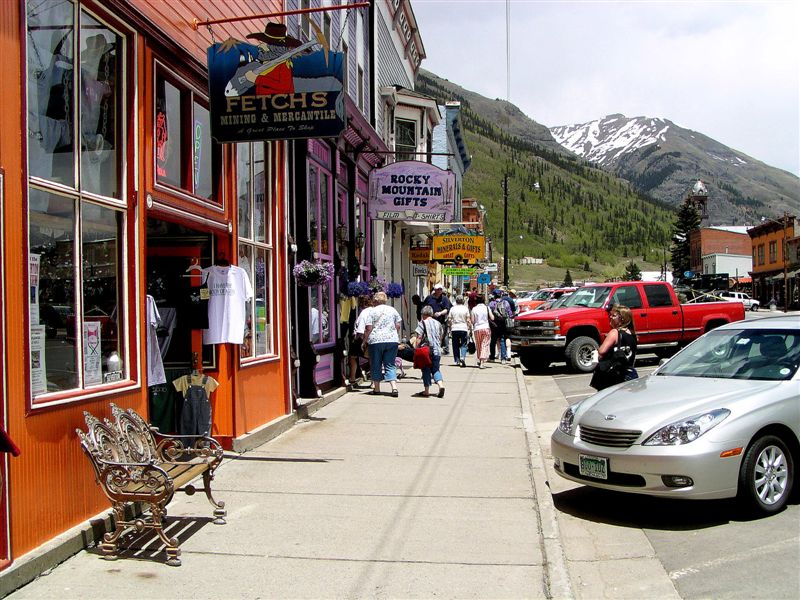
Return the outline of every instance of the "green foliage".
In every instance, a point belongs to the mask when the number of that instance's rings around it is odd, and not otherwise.
[[[701,222],[701,215],[697,206],[690,198],[686,198],[680,207],[674,224],[672,238],[672,249],[671,262],[673,273],[673,278],[677,280],[683,278],[684,272],[690,270],[690,244],[689,235],[691,231],[698,228]]]
[[[609,174],[572,155],[557,152],[534,142],[509,134],[494,122],[473,110],[468,101],[424,74],[419,74],[416,91],[435,97],[441,103],[452,100],[461,100],[461,118],[466,145],[472,156],[472,162],[464,177],[463,197],[477,199],[487,210],[487,233],[492,239],[495,261],[503,249],[503,173],[508,172],[509,258],[513,260],[526,256],[542,257],[552,266],[586,271],[590,261],[601,264],[596,273],[619,262],[619,257],[627,253],[646,254],[648,250],[666,247],[669,242],[674,213],[662,204],[635,191],[628,183]]]
[[[642,279],[642,275],[641,270],[635,262],[631,261],[625,266],[625,271],[624,280],[629,281],[639,281]]]

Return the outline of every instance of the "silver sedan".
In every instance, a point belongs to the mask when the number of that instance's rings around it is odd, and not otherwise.
[[[795,477],[795,466],[800,458],[800,318],[789,316],[737,322],[715,329],[693,342],[647,377],[608,388],[566,409],[550,441],[556,470],[563,477],[595,487],[668,497],[702,499],[737,497],[753,512],[770,513],[780,511],[789,499]]]

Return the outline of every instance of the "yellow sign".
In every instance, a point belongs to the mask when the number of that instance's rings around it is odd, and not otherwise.
[[[483,260],[485,251],[485,236],[477,235],[449,235],[433,236],[433,260],[474,261]]]
[[[431,248],[427,246],[425,247],[415,247],[410,249],[410,258],[412,263],[426,263],[430,262],[431,258]]]

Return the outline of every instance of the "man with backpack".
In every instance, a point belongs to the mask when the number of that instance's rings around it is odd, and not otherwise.
[[[492,313],[494,319],[491,331],[490,353],[489,360],[491,362],[495,361],[497,344],[499,343],[501,364],[505,364],[509,362],[508,352],[506,344],[506,340],[508,329],[507,324],[509,319],[513,319],[513,311],[507,299],[503,297],[501,289],[494,289],[492,293],[493,299],[489,304],[489,309]]]

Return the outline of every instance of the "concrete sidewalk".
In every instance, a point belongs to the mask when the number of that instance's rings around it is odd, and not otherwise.
[[[10,598],[74,597],[135,598],[187,597],[204,598],[256,597],[309,598],[564,598],[572,596],[552,500],[545,484],[545,468],[534,430],[531,406],[520,369],[494,363],[487,369],[443,367],[447,389],[445,398],[413,398],[412,394],[422,389],[419,371],[408,369],[409,377],[400,381],[400,398],[355,392],[346,394],[275,439],[248,453],[230,456],[216,473],[215,496],[227,503],[229,523],[219,527],[210,523],[211,507],[201,493],[191,497],[179,494],[170,506],[170,533],[181,540],[183,567],[164,566],[165,555],[154,535],[145,535],[127,540],[127,558],[111,563],[102,559],[96,549],[83,551],[15,593]]]
[[[230,455],[217,472],[214,495],[228,504],[228,524],[211,525],[211,508],[202,493],[191,497],[179,494],[170,506],[170,533],[181,541],[183,567],[166,567],[164,549],[154,535],[131,536],[120,561],[106,562],[95,548],[81,552],[8,598],[85,598],[99,594],[105,598],[278,598],[679,598],[673,584],[643,531],[593,519],[591,506],[582,506],[581,487],[561,478],[553,472],[548,439],[568,403],[551,376],[524,376],[521,369],[494,363],[484,370],[443,366],[447,391],[443,399],[411,397],[423,388],[417,370],[407,369],[408,377],[399,382],[400,398],[368,395],[365,391],[345,394],[277,438],[248,453]]]

